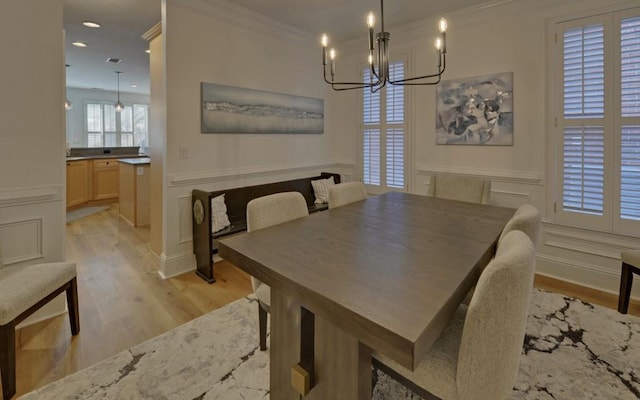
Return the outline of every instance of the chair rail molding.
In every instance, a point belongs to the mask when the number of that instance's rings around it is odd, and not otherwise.
[[[193,186],[210,183],[226,182],[276,175],[315,172],[340,168],[345,164],[331,162],[319,164],[286,164],[229,169],[168,174],[168,187],[189,186]]]
[[[4,190],[0,190],[0,207],[9,207],[27,204],[39,203],[53,201],[59,201],[62,199],[63,185],[49,185],[47,186],[21,187]]]
[[[430,175],[435,173],[439,173],[463,175],[483,177],[494,181],[543,186],[543,173],[535,171],[509,170],[490,169],[463,167],[418,164],[416,170],[416,175]]]

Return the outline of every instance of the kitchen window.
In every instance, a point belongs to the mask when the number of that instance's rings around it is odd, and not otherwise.
[[[120,113],[116,112],[114,104],[101,102],[88,102],[85,107],[86,125],[87,147],[126,147],[137,146],[144,147],[148,146],[148,105],[144,104],[125,104],[124,109]]]

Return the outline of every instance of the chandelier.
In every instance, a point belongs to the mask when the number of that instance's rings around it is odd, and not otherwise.
[[[374,44],[374,37],[375,15],[371,11],[367,17],[367,21],[369,41],[368,60],[371,71],[369,82],[341,82],[335,81],[336,61],[336,51],[332,48],[327,52],[328,36],[323,34],[321,40],[323,51],[322,61],[323,65],[323,76],[326,83],[330,84],[335,91],[370,88],[372,92],[377,92],[388,83],[392,85],[435,85],[439,83],[446,67],[446,35],[447,23],[444,18],[440,18],[439,25],[440,36],[434,41],[437,52],[437,72],[431,74],[396,80],[392,80],[389,71],[389,47],[390,33],[385,31],[383,1],[380,0],[381,31],[376,34]],[[327,76],[327,66],[329,62],[330,80]]]

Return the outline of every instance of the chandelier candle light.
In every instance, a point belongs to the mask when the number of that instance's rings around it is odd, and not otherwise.
[[[322,35],[321,42],[323,49],[323,75],[325,82],[331,85],[333,89],[338,91],[355,89],[370,88],[372,92],[377,92],[388,83],[392,85],[435,85],[439,83],[446,67],[446,37],[447,21],[442,17],[439,22],[440,35],[436,40],[435,44],[437,52],[437,73],[402,79],[394,81],[390,79],[389,68],[389,47],[390,33],[384,30],[384,17],[383,0],[380,3],[381,23],[381,31],[376,34],[374,44],[374,37],[375,15],[371,11],[367,17],[367,21],[369,41],[369,49],[368,60],[371,70],[371,82],[335,82],[336,60],[336,51],[332,47],[327,53],[328,39],[326,34]],[[331,79],[327,78],[327,62],[329,66]]]

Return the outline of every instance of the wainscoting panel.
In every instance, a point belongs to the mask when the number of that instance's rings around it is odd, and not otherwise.
[[[17,263],[40,259],[44,258],[42,243],[42,237],[43,217],[39,217],[0,223],[0,243],[11,243],[11,246],[3,246],[3,259],[6,266]],[[13,240],[16,238],[20,238],[20,240]]]
[[[191,195],[179,195],[178,198],[178,204],[177,202],[178,210],[177,210],[179,217],[179,232],[178,243],[181,244],[193,241],[192,240],[192,218]]]
[[[491,204],[507,207],[516,208],[523,204],[531,203],[531,196],[529,193],[507,192],[509,191],[492,190],[490,198],[491,200]]]
[[[567,250],[620,260],[620,253],[624,250],[638,247],[638,243],[637,239],[615,235],[610,235],[552,224],[546,224],[544,229],[545,235],[544,245],[561,249]]]

